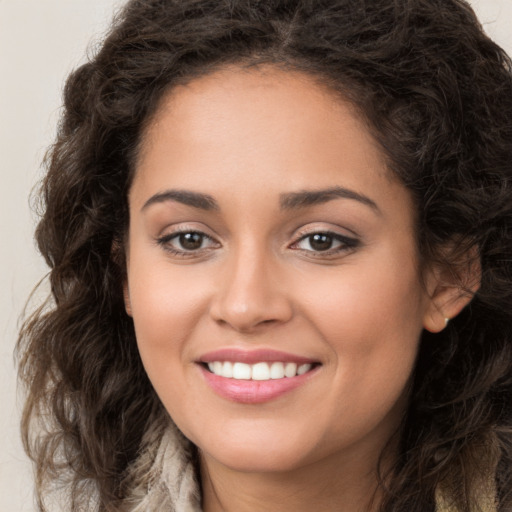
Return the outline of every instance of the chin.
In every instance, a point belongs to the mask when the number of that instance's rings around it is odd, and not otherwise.
[[[255,447],[245,448],[239,450],[235,450],[231,447],[230,451],[222,451],[216,448],[210,452],[200,451],[204,457],[233,471],[243,473],[281,473],[294,471],[306,464],[298,450],[283,450],[265,449]]]
[[[220,464],[234,471],[243,472],[281,472],[292,471],[304,464],[311,461],[315,452],[314,445],[311,438],[305,443],[305,438],[296,432],[292,435],[287,428],[285,432],[277,430],[273,432],[268,428],[255,429],[251,432],[247,428],[238,432],[231,429],[223,429],[220,436],[218,430],[210,434],[207,438],[191,439],[205,458]]]

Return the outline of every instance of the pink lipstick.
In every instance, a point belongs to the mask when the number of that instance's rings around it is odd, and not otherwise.
[[[268,349],[251,350],[251,351],[229,348],[206,353],[197,361],[204,378],[211,389],[219,395],[229,400],[241,403],[252,404],[261,403],[275,399],[304,384],[317,373],[320,363],[310,358]]]

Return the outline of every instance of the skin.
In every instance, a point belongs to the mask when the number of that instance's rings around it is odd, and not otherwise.
[[[341,502],[346,512],[365,511],[376,488],[376,467],[379,454],[398,428],[406,406],[408,388],[422,330],[440,331],[445,325],[444,317],[458,313],[465,301],[449,299],[453,289],[441,283],[441,274],[431,269],[420,274],[414,235],[414,207],[409,193],[385,168],[382,153],[352,108],[303,74],[266,67],[245,70],[229,67],[176,88],[166,95],[145,133],[129,200],[130,209],[125,296],[127,312],[133,317],[140,354],[149,377],[168,412],[185,435],[199,447],[205,511],[275,511],[338,510]],[[207,385],[197,361],[206,352],[226,347],[275,349],[317,360],[321,364],[305,384],[282,396],[261,404],[241,404],[219,396]],[[365,198],[329,196],[316,204],[283,209],[283,194],[328,189],[339,186]],[[214,210],[183,203],[183,196],[157,196],[172,189],[210,195],[217,205]],[[348,245],[335,239],[331,251],[316,251],[310,235],[329,232],[352,240]],[[176,232],[203,232],[198,249],[185,251]]]

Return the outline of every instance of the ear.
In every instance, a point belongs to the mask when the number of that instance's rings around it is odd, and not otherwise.
[[[126,313],[131,317],[133,316],[132,312],[131,303],[128,284],[126,280],[123,284],[123,295]]]
[[[438,264],[430,268],[425,277],[425,283],[428,295],[428,301],[423,320],[423,327],[433,333],[441,332],[447,325],[449,320],[457,316],[470,302],[481,285],[481,267],[478,247],[474,245],[462,254],[454,257],[456,249],[452,247],[444,251],[445,260],[453,262],[450,266]]]

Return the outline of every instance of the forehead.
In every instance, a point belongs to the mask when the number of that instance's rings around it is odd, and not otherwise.
[[[366,144],[377,147],[357,109],[339,93],[324,85],[321,79],[295,70],[286,70],[270,65],[262,65],[246,68],[231,65],[172,88],[162,98],[142,137],[141,155],[173,124],[174,137],[181,136],[189,142],[207,143],[212,140],[212,135],[216,135],[216,144],[222,141],[223,135],[228,135],[228,140],[233,141],[233,130],[239,130],[240,136],[253,136],[254,140],[262,137],[264,128],[268,139],[273,138],[277,143],[284,140],[285,135],[299,143],[301,139],[321,138],[328,142],[336,137],[342,127],[345,140],[352,137],[359,142],[364,138]],[[375,151],[376,155],[383,157],[381,151]],[[244,144],[243,149],[247,151],[248,145]],[[232,131],[228,134],[226,128]]]
[[[269,66],[247,69],[229,67],[174,88],[165,95],[145,132],[134,183],[135,189],[148,188],[147,193],[157,193],[156,189],[177,186],[191,190],[198,189],[213,195],[222,194],[224,184],[228,182],[231,192],[255,191],[260,183],[266,183],[269,194],[274,187],[283,191],[330,187],[337,184],[357,191],[384,192],[382,185],[400,187],[386,166],[383,154],[356,110],[352,105],[308,75]]]

